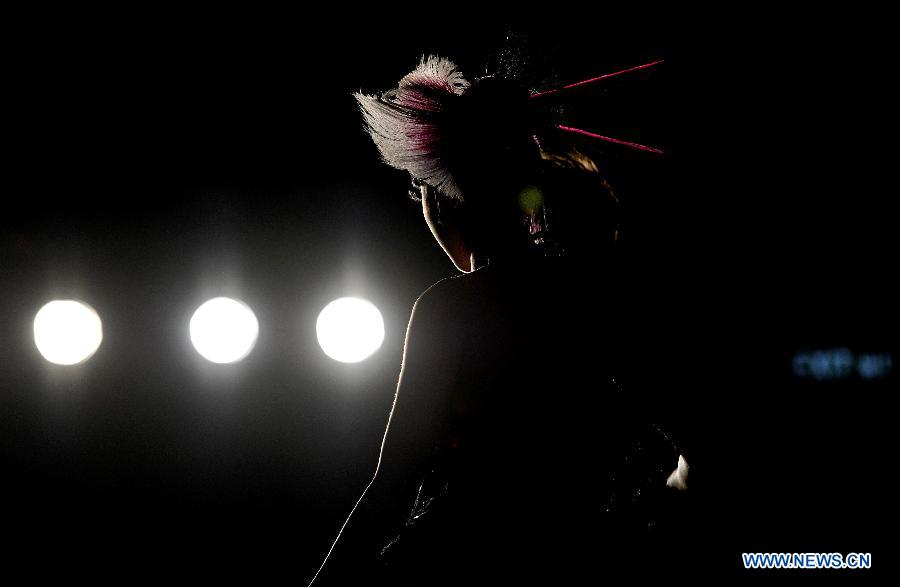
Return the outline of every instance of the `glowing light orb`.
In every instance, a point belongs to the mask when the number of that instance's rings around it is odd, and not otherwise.
[[[225,297],[217,297],[204,302],[194,313],[190,321],[190,337],[193,345],[199,354],[209,361],[220,364],[237,362],[249,355],[257,340],[259,329],[257,318],[251,309],[241,301]]]
[[[96,352],[102,341],[102,323],[96,311],[85,303],[73,300],[54,300],[43,306],[37,313],[34,320],[34,338],[37,349],[46,360],[52,363],[62,365],[73,365],[86,361]]]
[[[316,327],[318,341],[325,354],[336,361],[348,363],[359,362],[369,357],[380,348],[384,338],[384,324],[381,313],[371,302],[360,298],[345,297],[333,301],[326,306],[318,316]]]

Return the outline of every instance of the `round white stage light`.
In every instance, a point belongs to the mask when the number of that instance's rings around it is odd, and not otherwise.
[[[194,313],[190,321],[190,337],[193,345],[199,354],[209,361],[220,364],[237,362],[246,357],[252,350],[257,340],[259,329],[257,318],[249,307],[241,301],[225,297],[217,297],[204,302]]]
[[[359,362],[367,358],[380,348],[384,338],[384,324],[381,313],[371,302],[358,298],[346,297],[332,301],[320,313],[317,320],[316,329],[318,341],[325,354],[337,361],[348,363]]]
[[[102,341],[102,323],[96,311],[87,304],[74,300],[54,300],[43,306],[37,313],[34,320],[34,338],[37,349],[46,360],[52,363],[62,365],[73,365],[86,361],[96,352]]]

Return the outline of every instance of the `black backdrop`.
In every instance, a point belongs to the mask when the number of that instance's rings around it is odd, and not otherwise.
[[[378,17],[349,9],[318,16],[203,13],[15,15],[5,45],[4,169],[0,270],[0,461],[8,567],[64,578],[205,577],[309,578],[372,469],[398,370],[405,321],[416,295],[452,270],[409,200],[403,175],[383,167],[360,126],[351,91],[386,89],[428,52],[450,57],[476,76],[509,33],[525,35],[536,53],[552,56],[560,80],[571,80],[663,57],[662,68],[581,96],[578,125],[667,148],[662,158],[586,143],[626,202],[635,337],[644,339],[652,409],[682,437],[694,468],[696,517],[686,533],[698,538],[698,569],[738,573],[742,551],[876,551],[875,531],[884,515],[890,418],[884,402],[896,378],[815,382],[793,374],[791,359],[797,351],[847,347],[858,353],[895,353],[896,312],[891,293],[890,198],[879,89],[884,57],[874,16],[711,13],[621,15],[604,11],[496,18],[464,12],[448,19],[414,12],[391,18],[384,6]],[[31,342],[31,320],[42,303],[63,296],[87,300],[104,319],[104,345],[85,365],[65,369],[44,362]],[[261,335],[253,354],[236,365],[214,366],[197,357],[187,338],[186,321],[199,303],[218,294],[245,300],[259,316]],[[343,366],[323,356],[315,340],[315,317],[326,302],[347,294],[371,299],[384,313],[387,333],[381,351],[363,363]]]

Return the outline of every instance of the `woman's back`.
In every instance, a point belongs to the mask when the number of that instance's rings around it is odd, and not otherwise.
[[[408,578],[453,583],[476,575],[483,579],[491,574],[508,578],[514,572],[534,579],[536,573],[559,578],[559,557],[567,558],[569,571],[597,561],[599,545],[626,539],[622,533],[643,532],[644,512],[633,512],[633,491],[648,491],[641,484],[657,482],[662,491],[666,472],[674,468],[677,454],[662,438],[652,439],[634,417],[617,381],[624,369],[618,344],[620,309],[613,283],[593,283],[594,295],[584,291],[589,279],[559,259],[494,265],[443,283],[430,294],[441,297],[430,326],[452,332],[448,343],[459,345],[457,377],[448,398],[433,456],[417,470],[407,517],[385,554],[386,562]],[[636,476],[659,479],[615,479],[615,475],[634,476],[621,461],[649,458],[635,453],[635,440],[653,452],[659,470],[634,462],[643,469]]]

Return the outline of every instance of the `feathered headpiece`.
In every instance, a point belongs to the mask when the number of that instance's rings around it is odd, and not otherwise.
[[[412,176],[425,182],[451,197],[460,198],[461,193],[446,165],[446,129],[455,103],[471,85],[451,61],[433,56],[423,58],[416,69],[402,78],[397,89],[378,95],[355,94],[363,115],[365,123],[385,163],[393,167],[408,171]]]
[[[355,94],[367,128],[385,163],[395,168],[408,171],[412,176],[432,186],[448,197],[462,199],[463,169],[489,165],[495,156],[508,156],[511,151],[520,152],[523,138],[540,148],[538,137],[549,131],[572,133],[647,152],[663,153],[658,149],[561,124],[550,124],[539,113],[540,98],[559,95],[567,90],[655,66],[663,61],[656,61],[539,92],[524,92],[489,76],[470,84],[452,61],[434,56],[423,57],[417,68],[401,79],[398,87],[380,95]]]

